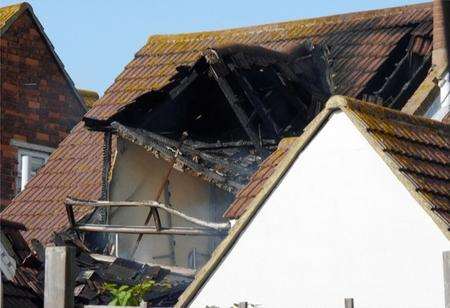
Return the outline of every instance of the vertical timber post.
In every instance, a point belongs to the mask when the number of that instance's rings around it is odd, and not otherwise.
[[[44,301],[44,308],[74,308],[74,276],[73,269],[75,250],[71,247],[47,247],[45,251],[45,278]]]
[[[345,308],[354,308],[354,302],[353,298],[345,298]]]
[[[3,283],[2,279],[3,275],[0,270],[0,308],[3,308],[4,307],[3,302]]]
[[[447,251],[443,252],[443,260],[444,280],[445,304],[445,308],[450,308],[450,251]]]

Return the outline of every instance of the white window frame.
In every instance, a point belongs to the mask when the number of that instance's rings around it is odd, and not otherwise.
[[[17,152],[17,158],[18,162],[17,167],[16,188],[17,192],[21,191],[23,187],[19,182],[19,178],[22,178],[22,156],[26,155],[32,159],[33,158],[43,159],[44,161],[43,166],[47,162],[50,155],[55,149],[50,147],[34,144],[16,140],[12,139],[10,144],[18,149]],[[31,179],[31,175],[28,176],[29,180]]]
[[[438,83],[439,89],[439,93],[435,99],[432,104],[425,113],[425,116],[436,120],[441,121],[450,111],[450,71],[447,71],[439,78]]]

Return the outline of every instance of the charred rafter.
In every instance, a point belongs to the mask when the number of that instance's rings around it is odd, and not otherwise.
[[[246,183],[262,161],[272,152],[283,137],[298,136],[311,119],[318,113],[332,92],[330,63],[326,47],[306,42],[301,50],[297,50],[291,54],[284,54],[259,47],[238,45],[217,49],[207,49],[200,59],[189,69],[185,68],[173,77],[172,82],[157,91],[152,91],[143,95],[111,117],[107,122],[99,124],[111,126],[119,136],[141,146],[167,161],[179,150],[181,154],[177,157],[175,169],[185,170],[203,178],[230,192],[236,192]],[[179,149],[176,142],[183,131],[189,132],[189,137]],[[86,120],[86,124],[97,129],[96,123]]]
[[[199,153],[198,151],[191,149],[184,145],[180,149],[182,155],[177,156],[177,162],[194,172],[202,174],[204,178],[230,191],[235,192],[241,188],[244,184],[238,182],[239,178],[245,177],[249,176],[250,171],[242,167],[227,162],[223,160],[216,161],[204,154],[200,157],[210,164],[203,164],[196,162],[197,158],[195,153]],[[157,152],[163,159],[168,160],[174,155],[174,141],[152,133],[124,126],[117,122],[113,122],[112,126],[116,131],[119,136],[136,144],[142,146],[148,150]],[[228,175],[217,171],[219,169],[234,173]],[[221,164],[221,166],[211,166],[216,162]]]
[[[212,75],[216,80],[219,86],[223,92],[229,103],[231,107],[235,113],[241,124],[248,136],[253,143],[255,147],[259,147],[259,140],[258,136],[252,128],[251,125],[252,119],[252,115],[248,116],[239,104],[239,100],[228,83],[226,79],[220,76],[212,65],[210,69]]]

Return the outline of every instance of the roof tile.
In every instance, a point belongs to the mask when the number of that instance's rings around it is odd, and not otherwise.
[[[146,45],[137,52],[134,60],[129,63],[113,84],[88,113],[88,117],[103,119],[108,118],[124,105],[143,93],[164,86],[175,72],[178,65],[191,65],[200,55],[201,51],[207,48],[227,44],[253,44],[282,51],[309,38],[313,41],[328,43],[335,63],[343,62],[337,78],[343,82],[339,90],[342,94],[357,96],[372,77],[374,71],[386,60],[386,56],[393,50],[402,36],[416,28],[418,23],[430,21],[432,17],[430,3],[412,6],[318,18],[221,31],[173,35],[162,35],[150,37]],[[98,199],[101,192],[101,180],[103,133],[89,131],[80,122],[51,156],[48,162],[20,195],[0,215],[34,227],[24,234],[27,239],[36,238],[44,242],[50,241],[52,232],[66,227],[65,214],[62,202],[68,196]],[[255,180],[260,175],[263,180],[272,173],[287,149],[279,148],[263,167],[265,171],[255,175]],[[26,208],[33,207],[33,216],[27,216]],[[241,214],[245,207],[237,206],[235,213]],[[428,142],[443,144],[440,140],[432,140]],[[78,218],[87,212],[77,212]],[[367,55],[371,57],[371,61],[366,60]],[[344,59],[348,59],[346,67]],[[68,175],[66,170],[72,170]]]
[[[414,188],[415,192],[419,194],[448,226],[450,226],[450,183],[450,125],[424,118],[412,116],[372,104],[362,102],[346,97],[347,105],[339,107],[357,121],[367,132],[369,136],[398,170]],[[272,162],[279,162],[289,151],[278,148],[274,153],[265,160],[255,175],[250,181],[238,194],[235,200],[223,216],[230,218],[239,218],[254,200],[255,196],[248,192],[257,187],[263,187],[268,179],[262,180],[256,175],[262,172],[266,172],[267,169],[276,170],[277,165]],[[301,138],[292,138],[293,142],[300,142]]]

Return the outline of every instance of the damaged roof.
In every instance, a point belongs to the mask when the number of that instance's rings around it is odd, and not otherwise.
[[[420,53],[431,51],[431,41],[427,37],[432,30],[432,3],[423,4],[331,16],[227,30],[173,35],[156,35],[149,38],[146,45],[137,52],[134,59],[129,63],[100,100],[96,109],[89,112],[88,116],[103,119],[107,118],[125,103],[152,89],[158,89],[167,84],[180,65],[189,65],[197,60],[202,51],[208,48],[232,44],[255,45],[279,51],[293,48],[306,39],[311,39],[314,44],[322,43],[333,47],[331,51],[336,63],[336,78],[338,85],[337,93],[355,97],[360,94],[379,70],[386,64],[388,70],[393,70],[392,63],[385,62],[395,48],[406,48],[409,43],[409,35],[416,35],[417,39],[412,42],[416,51]]]
[[[125,68],[105,94],[88,113],[87,117],[106,121],[123,106],[139,96],[153,89],[159,89],[168,83],[177,72],[177,67],[193,64],[205,49],[224,44],[243,44],[256,45],[275,50],[294,50],[301,43],[308,39],[314,44],[323,44],[329,46],[333,63],[335,87],[333,92],[353,96],[374,96],[383,103],[394,107],[407,96],[428,64],[428,55],[431,51],[432,5],[429,3],[409,6],[266,25],[220,31],[173,35],[152,36]],[[67,227],[68,223],[63,202],[67,196],[85,199],[99,199],[102,194],[103,178],[102,158],[104,147],[104,133],[90,131],[81,122],[50,157],[48,162],[28,184],[26,189],[1,213],[2,217],[24,223],[29,230],[24,234],[27,240],[36,238],[47,244],[51,240],[53,232]],[[418,63],[413,76],[407,70],[407,63]],[[83,217],[88,212],[77,212],[76,219]],[[412,57],[421,61],[405,61]]]
[[[93,129],[104,130],[106,125],[112,127],[117,135],[144,148],[152,154],[169,162],[173,159],[173,154],[178,151],[175,167],[180,170],[189,172],[228,191],[235,193],[246,184],[263,159],[269,155],[283,137],[300,135],[303,129],[320,111],[332,92],[332,76],[327,57],[329,54],[327,48],[306,43],[293,53],[281,53],[255,46],[234,45],[221,48],[208,48],[190,69],[183,69],[175,76],[173,81],[159,90],[151,91],[137,98],[134,103],[128,104],[106,121],[85,118],[86,125]],[[183,134],[185,139],[180,144],[180,139]]]
[[[210,260],[206,264],[198,273],[194,281],[180,298],[176,307],[183,307],[191,301],[228,252],[279,183],[301,153],[325,124],[332,113],[338,110],[343,111],[349,118],[415,199],[430,216],[448,239],[450,238],[450,125],[425,118],[413,116],[348,97],[338,96],[333,96],[329,101],[326,108],[312,121],[301,136],[287,139],[282,141],[279,148],[267,158],[245,188],[239,193],[234,202],[229,208],[225,215],[230,218],[240,218],[232,228],[227,236],[216,249]]]
[[[336,106],[346,112],[364,132],[365,136],[370,138],[375,148],[379,150],[385,160],[389,160],[388,164],[403,176],[405,185],[427,202],[429,208],[450,227],[450,126],[444,123],[420,117],[412,116],[371,104],[361,102],[346,97],[344,102],[333,103],[333,98],[327,105],[327,111],[321,112],[326,114],[332,112]],[[249,207],[261,191],[266,187],[268,182],[294,144],[299,142],[299,138],[283,139],[276,151],[269,156],[262,164],[260,168],[252,177],[247,186],[238,193],[234,201],[223,216],[232,219],[239,218]],[[318,120],[314,120],[307,129],[314,130]],[[318,119],[324,119],[319,114]]]
[[[27,244],[23,238],[20,232],[26,230],[25,226],[19,223],[0,219],[0,223],[2,234],[2,243],[7,250],[8,254],[15,260],[17,265],[15,271],[14,277],[9,281],[4,274],[2,275],[3,291],[2,295],[5,307],[24,307],[35,308],[42,307],[43,289],[40,285],[37,277],[38,271],[26,264],[31,252]]]

